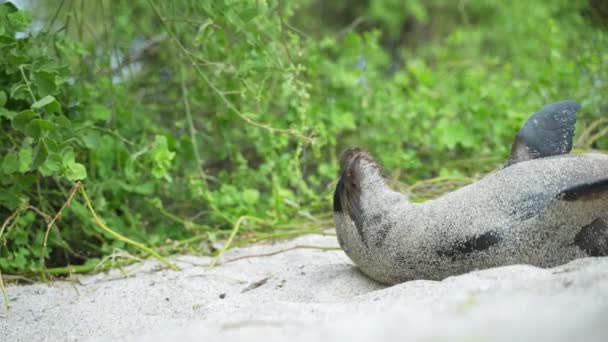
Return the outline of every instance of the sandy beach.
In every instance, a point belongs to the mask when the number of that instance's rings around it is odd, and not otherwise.
[[[11,311],[0,310],[1,341],[230,341],[234,340],[271,341],[349,340],[354,341],[400,339],[424,341],[608,341],[608,258],[586,258],[550,270],[523,265],[516,265],[478,271],[437,281],[416,280],[389,287],[371,281],[359,272],[342,251],[324,251],[316,249],[299,248],[272,255],[246,258],[209,268],[210,257],[176,256],[171,259],[183,269],[178,272],[164,269],[154,259],[104,273],[77,277],[77,281],[58,281],[28,285],[12,285],[8,287]],[[275,252],[299,245],[338,246],[334,236],[307,235],[292,240],[254,245],[230,250],[223,255],[223,260]]]

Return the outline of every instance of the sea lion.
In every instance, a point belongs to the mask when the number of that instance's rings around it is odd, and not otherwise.
[[[549,267],[564,263],[580,257],[608,255],[608,155],[596,153],[569,155],[578,105],[571,100],[548,106],[530,118],[517,135],[511,156],[505,167],[474,183],[435,199],[421,203],[411,203],[406,196],[389,188],[381,175],[380,168],[370,153],[360,148],[347,149],[341,157],[341,172],[334,196],[334,216],[338,240],[345,252],[364,273],[382,283],[391,284],[414,279],[438,280],[473,270],[520,263]]]

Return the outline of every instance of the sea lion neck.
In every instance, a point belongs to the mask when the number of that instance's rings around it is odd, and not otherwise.
[[[363,158],[358,158],[353,166],[353,175],[357,178],[360,194],[365,197],[389,190],[384,179],[381,174],[380,170],[375,161],[371,161]]]

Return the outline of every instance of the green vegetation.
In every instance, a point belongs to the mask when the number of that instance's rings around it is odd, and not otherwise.
[[[582,0],[527,1],[460,0],[260,1],[54,0],[37,7],[32,15],[6,2],[0,6],[0,268],[3,273],[39,276],[89,271],[122,252],[143,253],[138,241],[165,255],[178,252],[216,254],[215,241],[230,239],[230,246],[321,231],[331,225],[331,201],[340,150],[351,145],[364,146],[377,156],[395,184],[426,199],[493,169],[506,159],[513,136],[526,117],[550,102],[571,98],[582,102],[577,148],[607,148],[605,111],[608,106],[608,49],[607,12],[599,2]]]

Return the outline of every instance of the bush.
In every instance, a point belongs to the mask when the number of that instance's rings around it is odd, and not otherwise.
[[[64,273],[68,264],[96,265],[102,257],[129,247],[98,230],[80,195],[75,195],[50,232],[47,249],[43,248],[48,223],[68,200],[74,181],[83,180],[96,211],[113,230],[161,248],[162,252],[212,253],[212,242],[229,236],[237,228],[240,243],[317,231],[332,224],[328,214],[340,150],[354,144],[368,148],[391,173],[391,179],[410,184],[431,177],[472,176],[489,171],[506,159],[513,136],[526,117],[548,103],[572,97],[582,102],[580,147],[606,148],[607,141],[592,123],[600,119],[606,107],[608,39],[595,8],[585,1],[469,1],[375,0],[340,3],[316,1],[218,1],[208,2],[110,1],[86,2],[82,0],[51,3],[32,29],[30,15],[8,3],[0,5],[0,121],[1,194],[0,267],[3,272],[20,273]]]

